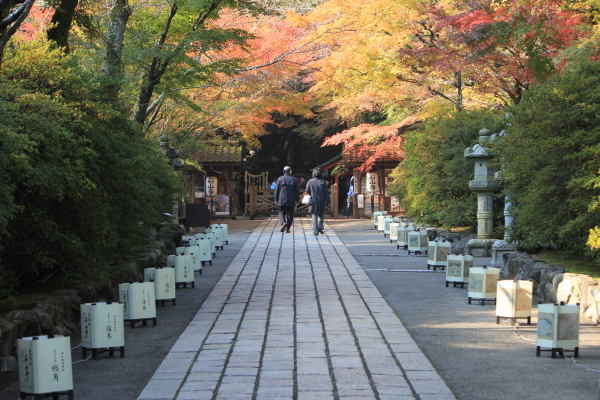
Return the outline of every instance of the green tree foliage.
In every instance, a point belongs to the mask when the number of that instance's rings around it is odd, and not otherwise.
[[[515,107],[508,134],[493,145],[495,150],[505,161],[503,165],[503,175],[507,192],[512,192],[516,203],[516,232],[522,236],[525,246],[553,245],[560,249],[575,252],[584,252],[590,229],[600,224],[600,216],[597,205],[600,188],[597,183],[600,166],[600,62],[584,60],[570,64],[562,76],[556,76],[543,86],[527,94],[522,102]]]
[[[130,253],[133,246],[144,242],[149,229],[162,219],[162,212],[169,211],[176,186],[176,179],[165,158],[160,156],[155,143],[150,143],[134,134],[136,130],[125,114],[111,105],[97,101],[100,96],[92,78],[79,69],[77,59],[48,49],[47,44],[28,43],[12,55],[6,57],[0,81],[0,195],[3,205],[0,215],[0,277],[11,278],[0,282],[0,296],[16,288],[9,283],[28,282],[58,269],[73,278],[102,273],[109,262],[118,260]]]
[[[491,129],[499,127],[496,114],[490,111],[463,111],[461,112],[440,112],[426,122],[422,128],[406,134],[406,157],[394,172],[393,193],[398,194],[409,215],[426,222],[448,227],[470,227],[474,225],[477,205],[476,196],[468,187],[469,180],[473,179],[473,163],[464,157],[464,150],[476,142],[479,130],[485,127]]]

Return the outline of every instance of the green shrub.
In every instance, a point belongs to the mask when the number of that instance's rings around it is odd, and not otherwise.
[[[132,247],[146,241],[148,229],[162,220],[162,212],[170,211],[177,181],[165,158],[158,155],[157,143],[150,143],[141,137],[136,125],[131,123],[124,112],[111,104],[102,103],[93,78],[79,67],[76,59],[48,49],[45,44],[29,43],[11,56],[7,55],[0,76],[0,200],[4,203],[0,214],[0,274],[13,280],[0,279],[0,295],[14,292],[17,283],[21,285],[34,281],[53,271],[59,270],[75,280],[85,276],[102,275],[110,263],[127,256]]]
[[[407,157],[394,172],[394,180],[392,192],[399,195],[402,204],[406,207],[408,215],[424,222],[449,227],[474,227],[476,223],[477,200],[475,194],[468,188],[468,182],[473,179],[473,161],[464,158],[464,150],[477,142],[479,129],[486,128],[499,131],[501,125],[497,113],[490,111],[463,111],[455,113],[441,113],[427,121],[423,129],[407,133],[406,150]]]
[[[541,87],[526,94],[523,101],[514,108],[509,133],[493,145],[501,160],[506,160],[503,165],[506,191],[513,193],[516,207],[516,231],[523,239],[526,246],[532,248],[542,245],[551,245],[560,250],[583,254],[587,249],[586,243],[590,229],[600,224],[600,215],[597,204],[600,188],[597,184],[600,165],[600,63],[585,60],[573,64],[560,76],[556,76]]]

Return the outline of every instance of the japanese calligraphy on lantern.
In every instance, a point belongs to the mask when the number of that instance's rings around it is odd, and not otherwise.
[[[206,180],[206,196],[209,197],[215,196],[217,193],[218,178],[216,177],[207,177]]]
[[[378,175],[375,173],[367,173],[366,176],[366,185],[367,193],[370,194],[374,194],[379,192],[379,186]]]

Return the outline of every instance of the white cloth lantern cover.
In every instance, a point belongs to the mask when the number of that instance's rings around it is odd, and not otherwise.
[[[43,336],[27,337],[17,340],[17,349],[21,398],[25,398],[27,394],[55,394],[67,392],[69,399],[73,399],[73,383],[71,349],[70,338],[58,335],[53,337]]]
[[[580,304],[573,305],[557,304],[547,303],[549,304],[538,304],[538,316],[536,350],[536,356],[540,356],[543,347],[549,349],[543,351],[551,351],[551,358],[556,358],[557,354],[563,354],[564,348],[568,347],[573,349],[575,358],[579,356],[579,338]]]
[[[468,304],[471,304],[471,299],[476,299],[480,301],[483,306],[486,300],[496,302],[497,284],[499,277],[499,268],[488,268],[485,266],[482,267],[474,267],[470,268],[469,275]]]
[[[500,318],[510,318],[512,326],[517,318],[526,318],[529,326],[531,323],[531,319],[533,284],[532,280],[499,280],[497,284],[496,317],[496,323],[499,323]]]
[[[120,357],[124,359],[124,347],[125,343],[124,332],[124,327],[123,304],[117,303],[103,303],[88,303],[80,305],[81,336],[82,358],[86,357],[88,348],[92,350],[92,358],[97,359],[97,349],[108,349],[110,357],[117,348],[120,352]]]
[[[455,288],[459,283],[462,288],[466,284],[468,284],[469,272],[473,265],[473,256],[469,255],[453,255],[451,254],[447,256],[446,281],[446,287],[448,287],[449,282],[452,282]]]

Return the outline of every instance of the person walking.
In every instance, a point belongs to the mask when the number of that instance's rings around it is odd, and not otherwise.
[[[293,223],[294,213],[294,209],[299,201],[299,188],[297,179],[291,175],[292,171],[290,166],[285,166],[283,170],[284,175],[278,178],[276,182],[275,196],[274,198],[275,202],[279,207],[279,221],[281,225],[280,231],[289,233]]]
[[[354,177],[351,177],[349,190],[347,194],[347,199],[346,203],[347,203],[346,207],[345,216],[348,217],[351,209],[353,208],[354,187]]]
[[[324,234],[324,229],[323,216],[325,208],[330,205],[330,197],[326,182],[322,177],[322,171],[319,167],[313,169],[312,176],[313,178],[308,181],[306,191],[311,197],[311,202],[309,205],[309,212],[312,216],[313,234],[317,237],[319,233]]]

